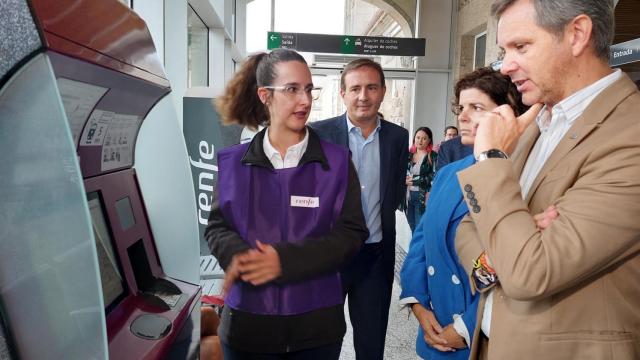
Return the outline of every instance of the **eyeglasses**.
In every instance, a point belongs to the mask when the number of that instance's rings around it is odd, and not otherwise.
[[[318,100],[320,96],[322,88],[318,87],[312,87],[310,86],[303,88],[297,86],[289,85],[283,85],[281,86],[263,86],[263,88],[268,89],[281,91],[283,93],[287,96],[291,98],[297,97],[304,93],[308,97],[314,100]]]

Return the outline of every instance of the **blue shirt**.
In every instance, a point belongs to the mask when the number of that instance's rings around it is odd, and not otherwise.
[[[346,115],[349,141],[349,148],[352,154],[352,160],[357,171],[361,186],[361,199],[363,211],[370,234],[365,243],[369,244],[381,242],[382,238],[381,207],[380,172],[380,147],[379,132],[381,127],[379,118],[377,121],[377,125],[373,132],[365,139],[360,128],[355,126]]]

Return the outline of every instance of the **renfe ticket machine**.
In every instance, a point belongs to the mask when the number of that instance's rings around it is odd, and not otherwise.
[[[0,270],[0,357],[28,359],[127,359],[184,358],[193,356],[193,345],[197,339],[200,288],[194,279],[180,280],[167,274],[163,264],[184,262],[188,266],[198,267],[198,241],[195,219],[192,224],[196,236],[172,239],[182,247],[193,241],[194,256],[174,258],[157,250],[167,249],[150,218],[151,209],[145,207],[144,188],[139,180],[135,149],[141,127],[156,105],[165,101],[170,90],[145,23],[127,7],[116,0],[1,0],[0,5]],[[186,183],[189,187],[188,165],[185,156]]]

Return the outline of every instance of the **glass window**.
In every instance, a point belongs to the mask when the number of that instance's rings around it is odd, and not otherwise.
[[[191,6],[188,6],[188,87],[201,86],[208,86],[208,28]]]
[[[383,102],[380,107],[379,111],[383,114],[385,120],[392,122],[398,125],[409,129],[411,121],[411,109],[414,80],[412,79],[390,78],[386,77],[386,88],[387,88]]]
[[[486,32],[483,32],[475,37],[474,52],[474,69],[475,69],[485,66],[486,43]]]
[[[246,50],[248,54],[260,51],[267,51],[267,34],[271,26],[271,0],[254,0],[246,4]]]
[[[344,16],[345,0],[304,1],[294,0],[275,0],[274,18],[274,31],[283,32],[308,33],[321,34],[341,35],[344,34]]]

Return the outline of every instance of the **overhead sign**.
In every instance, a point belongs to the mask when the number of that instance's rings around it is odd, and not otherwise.
[[[407,38],[335,35],[296,33],[268,32],[268,37],[267,41],[269,50],[279,48],[291,49],[304,52],[349,54],[372,55],[409,56],[425,56],[425,38]]]
[[[618,66],[629,63],[634,62],[640,61],[640,38],[628,41],[623,43],[617,44],[611,46],[610,55],[610,62],[609,60],[611,66]]]

